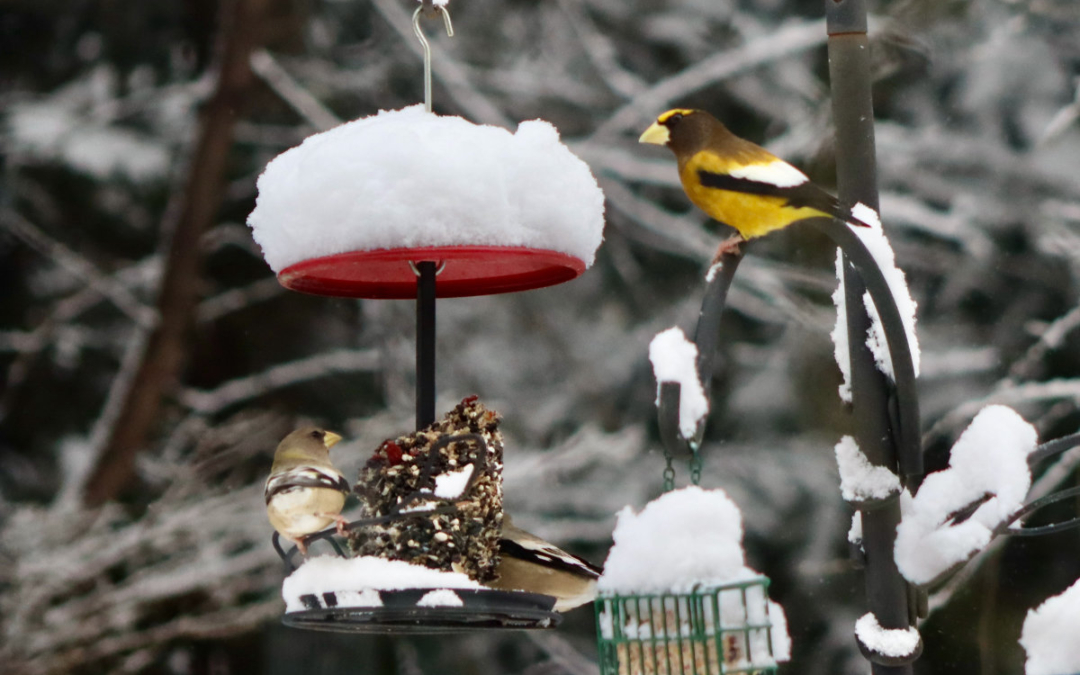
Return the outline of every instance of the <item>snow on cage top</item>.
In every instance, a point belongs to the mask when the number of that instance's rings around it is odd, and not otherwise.
[[[522,122],[515,134],[495,126],[477,125],[459,117],[434,115],[418,105],[363,118],[315,135],[272,160],[258,180],[258,202],[248,221],[268,263],[276,274],[302,261],[349,252],[444,247],[515,247],[553,251],[580,259],[583,268],[591,265],[603,234],[604,196],[587,165],[568,150],[551,124],[540,120]]]

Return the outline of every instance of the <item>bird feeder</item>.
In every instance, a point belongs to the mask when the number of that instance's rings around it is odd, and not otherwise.
[[[591,265],[603,231],[603,195],[586,164],[568,150],[551,124],[538,120],[521,123],[516,132],[431,113],[430,48],[418,24],[421,15],[443,16],[448,35],[454,35],[445,5],[426,2],[413,14],[413,27],[425,50],[425,104],[358,119],[311,137],[271,161],[258,180],[258,202],[248,221],[267,261],[285,288],[308,294],[363,299],[414,299],[416,303],[416,430],[435,424],[436,299],[515,292],[555,285],[576,278]],[[349,589],[350,571],[336,589],[333,570],[328,570],[289,596],[285,624],[301,628],[351,632],[438,632],[476,628],[538,628],[556,626],[560,619],[550,596],[480,587],[463,574],[435,577],[423,588]],[[454,509],[454,496],[416,495],[426,515]],[[450,434],[437,442],[476,447],[475,458],[489,457],[490,446],[485,440]],[[375,520],[383,523],[408,519],[416,510],[390,513]],[[343,563],[348,562],[327,531],[313,537],[331,540]],[[275,546],[291,572],[291,559],[275,540]]]
[[[720,315],[741,254],[729,251],[710,272],[694,341],[690,342],[677,327],[660,333],[650,346],[650,357],[658,383],[657,399],[660,434],[666,459],[664,475],[665,493],[645,507],[640,514],[622,511],[614,535],[615,543],[606,562],[595,603],[601,675],[719,675],[725,673],[775,673],[777,662],[789,659],[790,645],[782,608],[768,599],[768,579],[745,566],[742,545],[742,520],[737,506],[720,490],[699,489],[702,461],[699,450],[708,411],[708,393],[717,343]],[[693,486],[675,491],[675,460],[688,461]]]
[[[601,675],[625,675],[629,673],[647,675],[719,675],[725,673],[776,673],[776,661],[771,638],[773,625],[767,600],[768,579],[760,576],[743,581],[697,588],[684,593],[632,594],[602,594],[597,600],[597,626]]]

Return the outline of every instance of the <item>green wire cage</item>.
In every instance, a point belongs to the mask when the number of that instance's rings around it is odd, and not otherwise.
[[[684,593],[670,593],[625,595],[602,592],[595,601],[601,675],[719,675],[729,673],[769,674],[777,671],[773,652],[772,627],[767,592],[769,581],[765,576],[733,583],[700,588]]]

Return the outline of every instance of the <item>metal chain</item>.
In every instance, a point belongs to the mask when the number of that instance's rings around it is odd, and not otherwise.
[[[690,466],[690,475],[693,485],[699,485],[701,477],[703,461],[702,455],[695,449],[689,462]]]
[[[666,467],[663,472],[664,486],[663,488],[664,492],[669,492],[673,490],[675,486],[675,470],[673,466],[673,457],[665,450]]]

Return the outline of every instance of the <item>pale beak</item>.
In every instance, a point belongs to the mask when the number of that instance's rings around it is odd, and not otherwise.
[[[639,137],[639,142],[660,145],[667,145],[670,140],[670,134],[668,128],[658,123],[654,123]]]
[[[342,436],[333,432],[326,431],[323,440],[324,445],[328,450],[337,443],[342,440]]]

